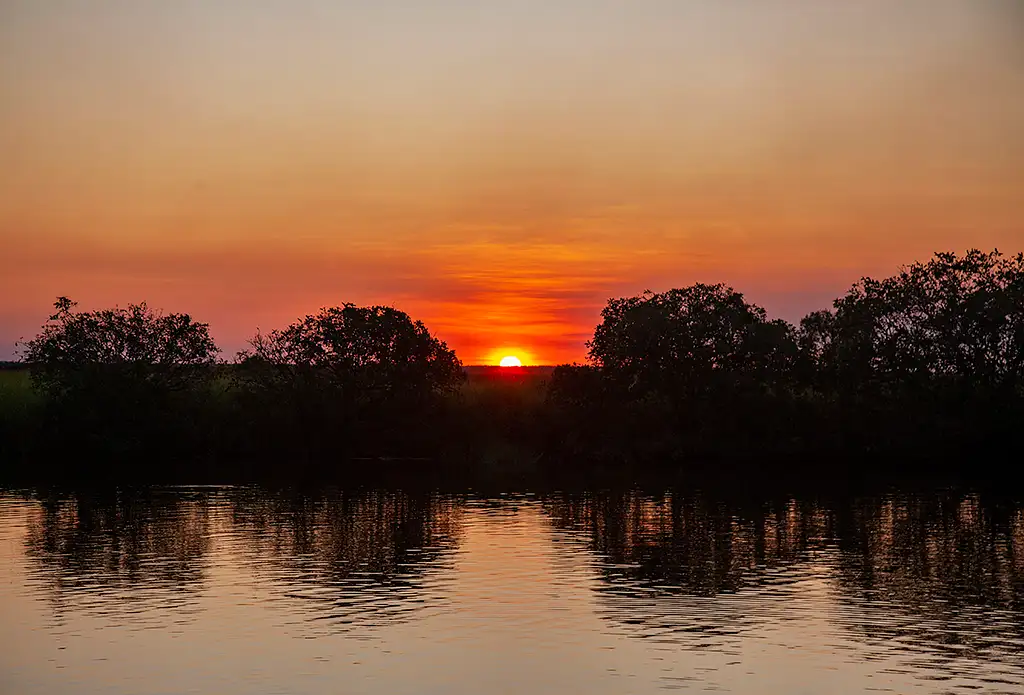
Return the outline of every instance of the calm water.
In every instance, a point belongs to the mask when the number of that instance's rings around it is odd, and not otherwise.
[[[901,494],[839,501],[796,499],[738,506],[694,493],[513,496],[498,498],[332,490],[313,495],[248,488],[175,488],[61,499],[6,492],[0,497],[0,693],[61,693],[467,693],[642,693],[677,690],[747,693],[864,693],[1024,692],[1024,508],[963,493]]]

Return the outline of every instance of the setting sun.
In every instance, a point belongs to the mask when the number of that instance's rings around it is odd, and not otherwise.
[[[503,367],[518,367],[526,365],[533,365],[538,364],[537,357],[531,350],[515,344],[506,344],[490,350],[486,353],[482,361],[483,364],[496,365]]]

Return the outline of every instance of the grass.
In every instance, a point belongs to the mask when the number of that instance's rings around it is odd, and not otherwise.
[[[529,367],[507,368],[487,366],[471,366],[466,368],[467,380],[463,385],[460,393],[466,405],[506,409],[510,407],[531,407],[543,404],[552,367]]]
[[[541,406],[545,400],[548,380],[553,367],[534,367],[504,368],[489,366],[466,366],[467,379],[457,394],[462,405],[471,410],[481,410],[499,418]],[[0,417],[11,419],[28,413],[42,402],[42,397],[33,389],[27,369],[0,369]],[[230,390],[231,380],[226,373],[213,378],[211,385],[211,395],[215,401],[224,400]]]
[[[429,434],[417,431],[415,423],[410,423],[409,441],[425,438],[425,447],[431,451],[438,446],[443,454],[454,459],[473,461],[476,468],[502,474],[530,469],[535,464],[537,435],[542,429],[548,384],[553,367],[500,368],[479,366],[466,368],[467,378],[439,412]],[[34,390],[27,369],[0,368],[0,469],[25,453],[47,449],[52,439],[43,396]],[[184,413],[172,426],[180,426],[186,439],[193,434],[201,448],[232,453],[237,440],[245,443],[251,434],[245,409],[238,410],[229,369],[218,370],[210,381],[208,395],[199,411]],[[112,422],[109,429],[104,421],[97,432],[84,425],[88,433],[114,447],[123,436],[130,443],[135,436],[146,437],[145,422],[123,427]],[[73,417],[64,424],[74,429],[77,420]],[[85,412],[83,421],[92,422],[91,414]]]
[[[4,470],[13,458],[13,454],[38,434],[38,415],[43,398],[33,389],[27,369],[0,369],[0,470]]]
[[[0,373],[0,416],[14,416],[20,413],[25,413],[40,402],[40,396],[33,390],[28,370],[22,369],[2,369]]]

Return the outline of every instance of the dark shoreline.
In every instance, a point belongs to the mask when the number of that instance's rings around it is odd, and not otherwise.
[[[274,414],[256,410],[230,389],[186,402],[130,408],[115,402],[105,411],[55,407],[26,387],[0,401],[0,483],[19,484],[192,484],[325,484],[520,487],[556,488],[678,484],[783,489],[860,486],[888,480],[936,480],[1018,488],[1024,478],[1024,438],[1016,435],[1019,410],[957,413],[899,411],[897,404],[877,403],[877,413],[807,408],[791,397],[758,404],[777,409],[770,420],[732,416],[724,425],[705,415],[703,429],[675,430],[671,420],[628,420],[629,403],[606,403],[599,409],[568,409],[550,398],[551,367],[529,369],[467,368],[468,379],[461,392],[407,418],[370,418],[355,426],[337,422],[331,429],[299,429],[304,423],[274,421]],[[915,429],[904,429],[895,416],[914,422]],[[27,373],[17,374],[28,385]]]

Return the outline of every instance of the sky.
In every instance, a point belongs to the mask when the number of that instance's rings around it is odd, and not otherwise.
[[[505,353],[544,364],[581,360],[607,299],[703,282],[726,282],[776,316],[792,321],[831,302],[862,275],[885,276],[941,250],[1024,250],[1024,4],[1014,0],[703,0],[218,0],[2,0],[0,15],[0,360],[15,355],[14,342],[35,335],[59,294],[89,309],[141,301],[206,322],[228,358],[257,330],[280,328],[322,307],[345,303],[394,305],[424,323],[468,364],[496,362]]]

